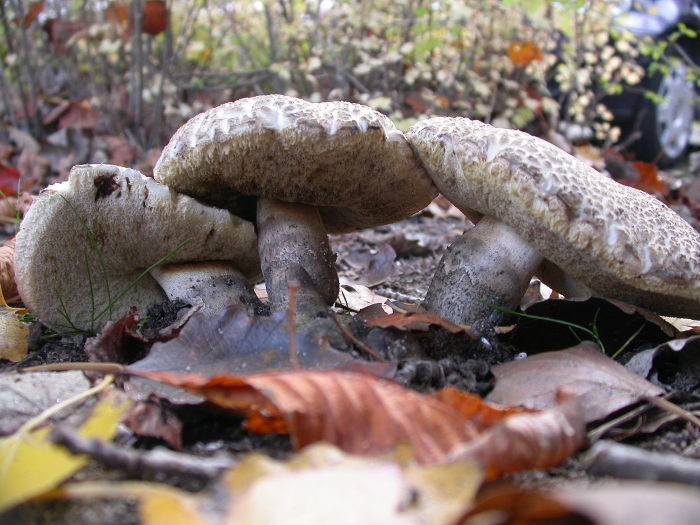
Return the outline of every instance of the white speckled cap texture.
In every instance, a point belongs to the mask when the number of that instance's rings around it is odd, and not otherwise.
[[[237,212],[251,195],[318,206],[328,232],[336,233],[372,227],[401,220],[422,209],[436,196],[437,191],[403,135],[386,116],[366,106],[345,102],[312,103],[282,95],[267,95],[243,99],[216,107],[192,118],[175,133],[164,150],[154,170],[156,180],[205,202]]]
[[[205,206],[158,183],[134,170],[107,165],[83,165],[72,168],[68,181],[50,186],[43,191],[27,213],[17,237],[15,256],[16,279],[22,300],[28,309],[48,326],[65,327],[70,324],[59,312],[61,304],[74,327],[84,330],[97,329],[110,319],[107,314],[94,321],[95,316],[123,291],[133,284],[143,271],[170,253],[183,241],[188,240],[187,244],[167,261],[172,263],[217,260],[233,262],[240,271],[250,277],[257,277],[260,272],[256,237],[253,225],[225,211]],[[146,276],[114,305],[112,318],[117,318],[127,313],[130,306],[136,306],[144,313],[148,306],[167,299],[151,276]]]
[[[505,222],[547,259],[602,297],[614,298],[654,310],[662,314],[700,319],[700,235],[683,219],[660,201],[643,192],[620,184],[599,173],[591,167],[545,141],[519,131],[501,129],[464,118],[439,117],[425,120],[413,126],[405,133],[440,191],[464,212],[493,216]]]

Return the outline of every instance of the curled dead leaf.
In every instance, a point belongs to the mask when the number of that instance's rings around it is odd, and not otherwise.
[[[404,388],[394,382],[361,373],[334,371],[295,371],[236,377],[217,376],[210,379],[157,372],[131,372],[135,375],[179,387],[204,397],[211,403],[245,416],[247,429],[256,433],[288,433],[295,448],[300,449],[317,442],[324,441],[335,445],[347,452],[367,456],[383,456],[405,443],[411,446],[416,463],[426,465],[466,460],[476,461],[487,469],[489,480],[508,472],[537,468],[547,468],[557,465],[579,448],[583,440],[585,426],[582,410],[575,397],[567,396],[558,407],[544,412],[530,413],[497,410],[487,406],[478,399],[467,401],[468,394],[452,393],[441,398],[422,395]]]
[[[6,240],[0,248],[0,289],[6,302],[11,303],[19,301],[20,299],[14,275],[14,265],[15,237]]]

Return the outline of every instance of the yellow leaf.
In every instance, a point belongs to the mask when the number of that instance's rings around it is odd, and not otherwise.
[[[154,483],[129,481],[130,482],[87,482],[67,484],[47,496],[53,499],[85,499],[108,498],[135,499],[139,501],[140,520],[143,525],[211,525],[220,520],[207,519],[207,515],[213,512],[200,511],[199,507],[217,507],[209,501],[205,493],[194,494],[166,485]]]
[[[9,309],[0,307],[0,358],[9,360],[13,362],[17,362],[23,359],[28,354],[28,343],[27,338],[29,334],[29,328],[16,317],[7,311]],[[2,300],[1,291],[0,289],[0,300]]]
[[[31,426],[26,426],[12,436],[0,439],[0,513],[31,498],[39,495],[55,487],[85,465],[87,458],[83,456],[73,456],[63,448],[52,444],[47,438],[51,429],[46,427],[30,431],[22,431]],[[128,408],[128,403],[115,404],[109,400],[100,400],[96,406],[91,416],[77,432],[81,438],[111,440],[122,416]]]

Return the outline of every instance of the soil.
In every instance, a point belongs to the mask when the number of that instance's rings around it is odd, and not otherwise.
[[[443,330],[433,329],[418,335],[398,334],[394,331],[373,331],[345,314],[347,327],[365,343],[399,362],[398,379],[407,385],[426,392],[449,385],[482,394],[488,391],[492,377],[489,371],[491,365],[513,359],[520,351],[494,333],[472,338],[465,334],[449,335]],[[339,254],[338,267],[341,278],[355,283],[365,271],[347,263],[358,253],[376,253],[387,243],[396,253],[393,273],[371,287],[374,292],[402,305],[418,302],[424,297],[438,261],[445,248],[470,224],[452,209],[436,207],[397,224],[331,238],[333,249]],[[195,408],[185,407],[172,410],[183,422],[183,446],[186,453],[201,456],[221,454],[239,458],[252,451],[261,451],[274,457],[287,457],[291,452],[290,442],[284,437],[263,437],[252,435],[242,429],[240,420]],[[5,516],[0,516],[0,525],[29,523],[57,525],[79,523],[86,525],[111,523],[134,524],[139,523],[134,502],[114,501],[26,503]],[[49,332],[44,330],[30,354],[19,366],[86,361],[85,337],[75,335],[54,339],[45,339]],[[696,428],[682,423],[673,423],[645,436],[635,437],[631,442],[646,449],[680,451],[695,447],[691,457],[700,457],[700,437]],[[204,481],[150,472],[132,472],[103,466],[92,460],[88,467],[74,476],[73,480],[159,480],[193,491],[199,491],[207,485]],[[551,487],[565,482],[590,483],[595,481],[576,456],[552,471],[519,474],[510,481],[534,487]],[[141,328],[147,336],[172,323],[183,311],[184,305],[175,303],[154,306],[147,314],[150,321]],[[134,449],[144,449],[163,444],[158,440],[125,435],[117,440],[119,445]],[[0,360],[0,371],[18,367]]]

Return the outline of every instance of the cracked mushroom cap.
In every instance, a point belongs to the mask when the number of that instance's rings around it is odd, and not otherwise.
[[[700,235],[684,220],[660,201],[641,191],[621,185],[547,142],[522,132],[497,128],[464,118],[441,118],[427,119],[412,126],[406,134],[440,191],[467,215],[490,215],[509,225],[550,263],[548,275],[561,283],[564,272],[602,297],[614,298],[653,310],[661,314],[695,318],[700,317]]]
[[[175,133],[161,155],[154,171],[156,180],[205,202],[240,213],[250,195],[318,206],[327,232],[338,233],[372,227],[401,220],[422,209],[436,196],[437,191],[403,135],[386,116],[366,106],[345,102],[312,103],[282,95],[266,95],[224,104],[193,117]]]
[[[145,270],[169,254],[183,241],[189,241],[168,259],[167,263],[222,260],[234,263],[239,270],[249,278],[258,277],[260,272],[256,237],[253,225],[225,211],[205,206],[191,198],[181,195],[134,170],[107,165],[84,165],[73,167],[68,181],[44,189],[23,220],[17,238],[15,254],[15,272],[20,295],[26,307],[44,323],[54,327],[74,327],[83,330],[96,330],[110,318],[109,313],[95,319],[120,293],[133,285],[112,307],[112,319],[125,315],[131,305],[144,312],[148,306],[166,300],[166,295],[149,275],[132,285]],[[62,311],[71,319],[69,323]]]

